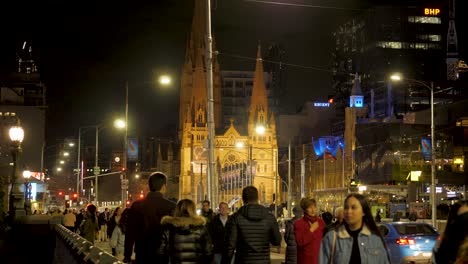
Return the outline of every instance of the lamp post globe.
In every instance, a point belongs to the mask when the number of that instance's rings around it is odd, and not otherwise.
[[[9,133],[10,140],[15,143],[20,143],[23,141],[24,137],[24,131],[22,127],[18,126],[14,126],[10,128]]]
[[[158,78],[158,82],[162,85],[167,86],[171,84],[172,82],[172,80],[170,76],[168,75],[162,75]]]
[[[114,122],[114,126],[118,129],[122,129],[126,128],[126,122],[124,120],[120,119],[116,119]]]

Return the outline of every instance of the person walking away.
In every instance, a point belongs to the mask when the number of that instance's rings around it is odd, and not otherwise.
[[[128,217],[128,213],[129,209],[125,209],[121,214],[121,215],[117,221],[118,221],[117,225],[115,226],[114,227],[112,234],[110,237],[110,246],[115,252],[114,256],[119,260],[122,261],[124,257],[124,252],[125,234],[127,229]],[[115,209],[119,211],[120,208]]]
[[[301,198],[300,205],[305,215],[294,223],[294,232],[297,248],[297,264],[318,264],[318,257],[320,250],[320,245],[324,230],[326,226],[324,221],[319,217],[317,215],[317,204],[315,199],[307,198]]]
[[[206,200],[205,199],[202,203],[202,216],[206,218],[207,220],[207,222],[209,222],[211,221],[214,214],[213,210],[210,207],[210,201]]]
[[[88,204],[86,211],[85,216],[80,225],[80,235],[89,241],[90,241],[93,245],[96,239],[96,234],[99,230],[98,220],[97,217],[96,213],[97,209],[94,205],[90,204],[89,206]]]
[[[327,264],[336,263],[334,264],[351,263],[374,264],[374,263],[385,264],[390,263],[388,254],[383,239],[371,213],[369,205],[363,195],[352,193],[347,196],[344,203],[344,223],[335,230],[328,232],[323,239],[321,245],[319,259],[319,264]]]
[[[114,229],[118,223],[120,219],[121,215],[123,211],[121,208],[122,207],[116,207],[108,223],[107,231],[109,239],[110,237],[111,239]],[[116,252],[114,247],[111,247],[113,257],[114,256],[116,256]],[[127,213],[128,215],[128,212]]]
[[[294,230],[294,223],[299,219],[302,217],[303,213],[301,208],[297,206],[296,206],[292,208],[294,217],[290,219],[285,221],[285,228],[284,239],[286,243],[285,260],[285,264],[296,264],[297,262],[297,247],[295,239]]]
[[[63,220],[64,224],[64,226],[72,232],[75,232],[75,227],[76,217],[69,208],[66,213]]]
[[[163,195],[166,191],[166,187],[167,179],[166,175],[161,172],[156,172],[150,175],[148,182],[150,191],[145,198],[135,201],[131,206],[129,213],[128,224],[125,239],[124,262],[130,262],[134,247],[135,248],[136,264],[153,263],[168,263],[168,256],[162,256],[157,253],[160,246],[162,235],[161,219],[165,216],[170,215],[174,212],[175,207],[175,203],[163,197]]]
[[[76,233],[80,233],[79,229],[80,225],[82,222],[84,218],[84,209],[80,209],[78,214],[76,216],[75,227],[75,231]]]
[[[158,251],[160,255],[170,255],[170,264],[189,263],[197,263],[201,264],[208,263],[212,263],[213,259],[213,245],[210,238],[209,232],[206,226],[206,218],[196,215],[196,204],[191,199],[183,199],[177,203],[174,217],[170,216],[162,217],[161,224],[163,228],[163,233],[160,247]]]
[[[224,252],[221,263],[230,264],[235,254],[235,263],[256,263],[263,264],[270,263],[270,244],[274,246],[279,246],[281,242],[281,236],[276,218],[269,212],[269,210],[258,203],[258,190],[253,186],[247,186],[242,191],[242,198],[244,205],[235,213],[231,217],[228,221],[226,227],[226,235]]]
[[[380,209],[377,209],[376,218],[375,216],[375,221],[376,223],[380,223],[382,218],[380,214],[381,214],[381,213]]]
[[[208,223],[208,228],[213,245],[214,261],[216,264],[220,264],[224,247],[225,229],[229,216],[228,217],[229,211],[228,204],[225,202],[221,202],[219,205],[219,214],[214,216],[211,222]]]

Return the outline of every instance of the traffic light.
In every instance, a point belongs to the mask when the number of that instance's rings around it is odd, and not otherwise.
[[[58,192],[59,197],[60,196],[63,196],[63,192]]]
[[[329,95],[328,98],[328,102],[329,104],[333,104],[334,102],[334,96],[333,95]]]
[[[143,199],[144,198],[144,194],[142,193],[139,195],[140,199]]]
[[[75,200],[78,196],[78,194],[76,193],[75,194],[74,192],[73,197]]]

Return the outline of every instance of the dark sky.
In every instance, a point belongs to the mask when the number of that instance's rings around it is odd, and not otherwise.
[[[39,65],[43,81],[48,88],[47,138],[49,142],[68,136],[75,136],[79,126],[101,123],[111,126],[113,118],[124,113],[124,81],[129,79],[129,101],[131,134],[157,136],[175,130],[178,114],[178,102],[179,76],[185,53],[185,44],[191,27],[193,0],[156,0],[152,1],[57,1],[53,4],[43,4],[47,1],[16,1],[15,6],[1,6],[1,63],[3,70],[9,67],[15,69],[15,49],[21,46],[23,40],[33,41],[33,49],[40,58]],[[266,44],[274,42],[282,44],[286,50],[286,62],[325,69],[330,67],[331,31],[342,21],[357,12],[350,10],[286,6],[239,0],[217,0],[214,5],[213,26],[222,70],[254,70],[254,61],[238,59],[221,55],[224,53],[255,57],[258,40]],[[287,71],[288,100],[293,108],[308,100],[324,99],[331,90],[330,73],[302,68],[289,67]],[[344,8],[364,7],[363,0],[282,0],[281,2]],[[175,79],[174,86],[163,88],[148,84],[154,75],[163,72],[169,72]],[[112,139],[116,134],[109,128],[106,133]],[[172,125],[172,130],[165,128]]]

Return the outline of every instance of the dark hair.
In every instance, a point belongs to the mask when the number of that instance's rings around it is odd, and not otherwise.
[[[321,214],[322,218],[326,225],[330,225],[331,224],[333,219],[333,215],[329,212],[325,212]]]
[[[301,207],[303,211],[307,211],[305,210],[312,205],[316,206],[317,205],[316,200],[311,198],[305,197],[301,199],[300,204]]]
[[[242,191],[242,199],[245,204],[246,204],[259,201],[258,200],[258,191],[256,187],[252,186],[246,186]]]
[[[177,203],[175,211],[175,217],[192,217],[196,215],[196,208],[195,204],[192,200],[188,199],[182,199]]]
[[[114,217],[118,214],[116,213],[122,208],[120,207],[116,207],[113,212],[112,217]]]
[[[368,227],[371,232],[372,233],[378,236],[381,240],[385,249],[387,256],[388,260],[390,261],[386,245],[381,233],[372,215],[370,207],[366,199],[363,195],[356,193],[350,193],[346,198],[344,202],[344,206],[346,209],[346,203],[348,199],[352,197],[356,198],[359,202],[362,208],[363,212],[364,215],[362,220],[364,224]]]
[[[163,186],[166,185],[167,180],[167,176],[164,173],[160,172],[155,172],[150,175],[148,182],[149,188],[151,192],[160,191]]]
[[[202,203],[202,205],[206,203],[209,205],[210,205],[210,201],[208,200],[203,200]]]
[[[121,231],[124,235],[126,232],[126,231],[128,220],[129,209],[127,207],[122,213],[118,222],[118,225],[121,230]]]
[[[91,204],[90,203],[87,207],[87,212],[92,216],[90,217],[92,222],[94,223],[96,220],[96,213],[97,209],[95,205]]]

